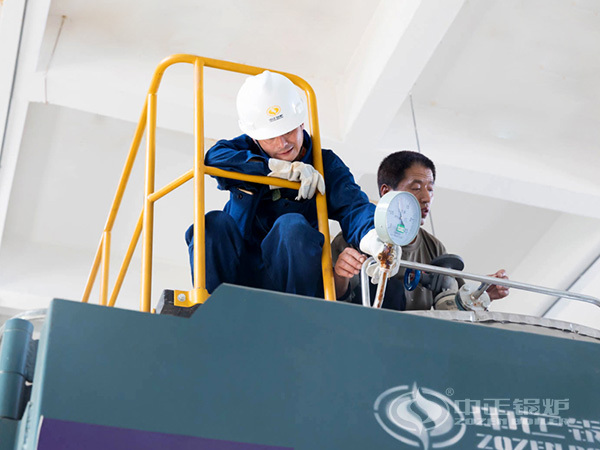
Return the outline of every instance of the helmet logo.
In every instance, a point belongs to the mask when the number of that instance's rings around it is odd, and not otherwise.
[[[268,120],[270,121],[268,122],[274,122],[278,120],[283,118],[283,113],[281,113],[281,109],[278,105],[273,105],[266,110],[268,116],[270,116]]]
[[[281,110],[279,106],[273,105],[267,109],[267,114],[272,117],[275,116],[277,116],[280,112]]]

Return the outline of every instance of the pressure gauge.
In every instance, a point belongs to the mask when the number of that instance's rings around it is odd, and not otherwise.
[[[383,241],[387,243],[403,246],[408,244],[414,240],[418,232],[421,222],[421,212],[420,205],[416,197],[412,193],[401,191],[390,191],[383,196],[379,201],[377,205],[374,218],[375,226],[379,238]]]

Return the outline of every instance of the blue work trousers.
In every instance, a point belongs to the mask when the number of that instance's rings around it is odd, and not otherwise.
[[[211,211],[205,215],[206,226],[206,287],[210,294],[222,283],[229,283],[315,297],[323,297],[323,290],[321,258],[324,237],[319,231],[312,227],[303,215],[296,213],[285,214],[279,217],[264,239],[258,244],[253,245],[243,237],[233,218],[224,211]],[[186,241],[188,246],[193,275],[193,226],[186,231]]]

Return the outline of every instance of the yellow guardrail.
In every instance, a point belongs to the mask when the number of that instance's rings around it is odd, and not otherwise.
[[[268,69],[186,54],[177,54],[164,59],[155,70],[129,152],[84,291],[82,302],[88,302],[99,271],[101,276],[100,293],[100,304],[114,306],[140,237],[142,237],[142,266],[140,311],[151,312],[151,290],[154,212],[154,202],[190,180],[194,179],[194,287],[188,294],[187,304],[203,303],[209,295],[206,289],[205,262],[205,175],[216,176],[293,189],[299,189],[300,183],[264,176],[256,176],[223,170],[204,165],[204,127],[203,76],[205,67],[252,75],[257,75]],[[178,63],[185,63],[194,65],[194,124],[195,146],[194,168],[161,188],[155,191],[155,171],[157,94],[163,74],[168,67]],[[131,240],[117,276],[117,280],[109,297],[108,290],[111,237],[114,224],[143,135],[147,131],[146,148],[145,194],[144,204]],[[331,256],[326,197],[317,192],[316,200],[319,231],[325,236],[322,257],[324,291],[326,300],[335,300],[335,292]],[[316,97],[311,86],[298,76],[279,71],[305,92],[309,111],[309,121],[313,143],[313,165],[323,176],[323,167],[319,126],[317,114]]]

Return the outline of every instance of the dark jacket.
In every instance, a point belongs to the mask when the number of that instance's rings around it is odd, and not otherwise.
[[[216,177],[219,189],[230,191],[230,200],[223,209],[236,220],[245,239],[252,243],[260,243],[275,221],[281,215],[294,212],[301,214],[317,229],[316,198],[298,201],[294,199],[298,193],[294,190],[286,189],[269,190],[269,186],[229,179]],[[356,183],[347,166],[330,150],[322,150],[328,212],[329,218],[339,222],[346,240],[352,244],[358,246],[361,238],[374,226],[373,218],[375,207]],[[270,171],[268,167],[269,156],[248,136],[244,134],[232,140],[221,140],[206,153],[205,164],[219,168],[254,175],[267,175]],[[313,164],[312,141],[308,133],[304,130],[304,146],[307,150],[301,162]]]

